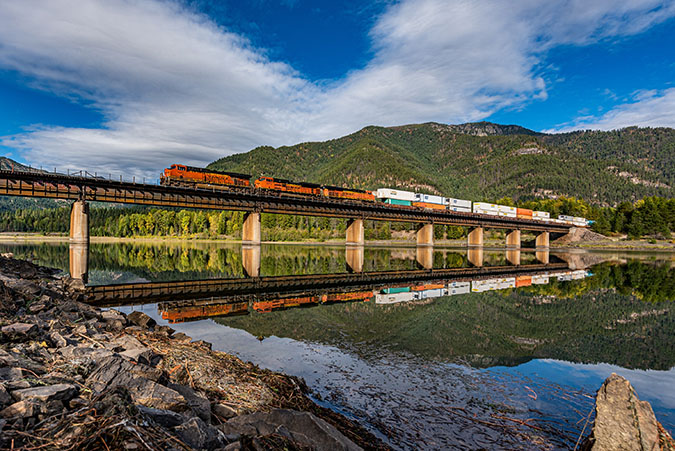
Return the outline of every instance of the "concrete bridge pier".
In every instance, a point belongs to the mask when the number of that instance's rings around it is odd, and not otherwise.
[[[434,250],[433,246],[425,245],[418,245],[416,248],[416,260],[419,265],[424,269],[429,270],[433,270],[434,256]]]
[[[416,235],[417,241],[417,246],[433,246],[434,242],[434,228],[433,224],[420,224],[417,231]]]
[[[261,242],[261,214],[258,212],[249,212],[245,213],[242,230],[242,243],[249,245],[259,245]]]
[[[550,259],[549,252],[548,250],[537,250],[535,253],[536,258],[540,263],[545,264],[549,264]]]
[[[468,246],[483,246],[483,235],[484,229],[481,227],[476,227],[469,232],[468,237]]]
[[[261,245],[254,245],[246,244],[242,246],[242,263],[245,275],[248,277],[256,278],[260,277],[261,255]]]
[[[549,248],[549,243],[550,239],[549,232],[542,232],[536,237],[535,246],[537,248]]]
[[[346,255],[345,253],[347,271],[351,273],[359,273],[363,272],[364,258],[364,245],[350,245],[346,247]]]
[[[511,265],[518,266],[521,264],[521,253],[520,249],[508,249],[506,252],[506,258],[507,260]]]
[[[364,235],[364,230],[363,219],[352,219],[348,221],[346,232],[346,245],[352,245],[363,246],[365,242]]]
[[[519,230],[514,230],[507,234],[506,239],[506,247],[509,248],[520,248],[521,246],[521,231]]]
[[[70,242],[80,244],[84,243],[89,244],[89,205],[83,200],[78,200],[73,203],[71,207],[70,228]]]
[[[468,250],[468,261],[475,267],[482,267],[484,258],[484,251],[483,247],[470,247]]]

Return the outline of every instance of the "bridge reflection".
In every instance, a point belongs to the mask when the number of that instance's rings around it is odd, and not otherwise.
[[[221,316],[244,315],[252,311],[265,312],[288,308],[347,302],[373,302],[377,304],[389,304],[495,290],[507,289],[548,283],[550,279],[569,280],[584,278],[589,274],[585,269],[575,270],[557,256],[550,256],[548,252],[542,252],[532,264],[520,264],[520,254],[507,256],[507,265],[444,268],[433,269],[433,248],[418,248],[414,250],[419,269],[378,271],[363,271],[363,247],[351,246],[346,249],[347,272],[332,274],[314,274],[259,277],[260,246],[249,246],[242,249],[244,266],[251,263],[257,271],[246,270],[247,277],[89,286],[84,288],[85,297],[89,303],[105,307],[156,303],[163,318],[174,323]],[[473,264],[482,263],[483,248],[469,251],[468,259]],[[80,252],[70,253],[76,263],[87,257]]]
[[[396,274],[385,272],[368,274],[367,281],[352,280],[348,282],[342,275],[324,275],[320,277],[300,277],[292,288],[283,278],[263,278],[253,292],[245,292],[254,288],[247,285],[247,279],[210,281],[199,291],[201,283],[197,282],[186,286],[179,283],[150,287],[145,284],[126,286],[90,287],[87,294],[90,302],[108,306],[155,302],[172,297],[171,301],[158,302],[157,307],[161,317],[171,323],[175,323],[227,316],[246,315],[251,312],[266,313],[282,309],[314,306],[337,303],[370,302],[377,304],[391,304],[425,300],[442,297],[547,284],[552,280],[566,281],[585,278],[591,274],[585,270],[571,270],[562,264],[556,264],[554,268],[521,268],[499,274],[497,268],[489,274],[479,270],[467,271],[453,275],[422,274],[418,271],[402,271]],[[208,297],[202,297],[210,290],[220,290],[226,287],[230,290]],[[343,286],[336,286],[338,280],[345,281]]]

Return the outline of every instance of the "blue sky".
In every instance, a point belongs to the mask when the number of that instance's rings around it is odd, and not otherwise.
[[[555,132],[589,128],[614,129],[629,126],[675,126],[675,2],[659,0],[585,0],[515,1],[483,0],[318,1],[80,0],[24,0],[0,2],[0,152],[29,164],[151,175],[174,160],[203,165],[220,157],[262,145],[275,146],[342,136],[368,125],[396,125],[430,121],[453,123],[484,120],[521,125],[535,130]]]

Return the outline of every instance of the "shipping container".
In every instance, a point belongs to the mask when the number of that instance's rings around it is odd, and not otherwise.
[[[459,212],[472,213],[471,208],[461,207],[451,206],[447,206],[448,210],[453,211]]]
[[[559,219],[566,221],[572,221],[574,218],[572,216],[564,215],[559,215],[558,218]]]
[[[515,207],[506,206],[502,205],[498,205],[498,211],[501,212],[517,213],[517,208]]]
[[[533,210],[521,208],[517,208],[516,211],[516,212],[519,217],[523,216],[532,217],[534,212],[533,211]]]
[[[409,201],[396,199],[384,199],[384,202],[388,204],[395,205],[411,206],[413,202]]]
[[[530,276],[518,276],[516,279],[516,287],[520,287],[529,286],[533,283],[533,278]]]
[[[449,296],[450,295],[454,295],[465,294],[470,293],[471,289],[469,281],[468,283],[467,281],[466,286],[448,287],[447,291]]]
[[[470,200],[466,200],[451,198],[445,198],[446,204],[450,206],[462,207],[471,209],[472,204]]]
[[[414,300],[414,293],[410,292],[405,293],[383,294],[375,294],[375,300],[376,304],[390,304],[404,302],[408,302]]]
[[[411,291],[410,287],[393,287],[389,288],[386,288],[381,290],[381,292],[387,294],[391,294],[405,292],[409,292]]]
[[[498,214],[500,216],[515,218],[517,217],[517,214],[514,212],[499,211]]]
[[[445,290],[443,289],[431,289],[433,290],[429,290],[419,291],[414,293],[415,297],[415,299],[425,299],[441,297],[445,295]]]
[[[498,211],[498,206],[495,204],[486,203],[480,202],[474,202],[473,205],[473,209],[475,210],[477,209],[489,211]]]
[[[537,284],[539,285],[544,284],[548,284],[549,282],[549,277],[547,276],[540,275],[536,276],[532,276],[532,284]]]
[[[414,192],[410,192],[401,190],[385,188],[381,188],[376,191],[376,197],[386,199],[395,199],[400,200],[411,201],[411,202],[416,200],[416,195]]]
[[[533,211],[533,217],[544,218],[550,218],[550,214],[549,212],[537,211]]]
[[[418,193],[416,193],[416,197],[415,201],[417,202],[432,203],[436,204],[447,205],[444,197],[440,196]]]
[[[412,202],[412,206],[420,208],[434,209],[439,210],[445,210],[446,206],[442,204],[429,203],[423,202]]]

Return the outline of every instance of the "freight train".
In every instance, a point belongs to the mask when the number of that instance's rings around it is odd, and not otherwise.
[[[561,215],[556,218],[551,218],[550,213],[495,204],[458,199],[388,188],[380,188],[374,191],[356,189],[302,182],[296,182],[278,178],[263,176],[251,181],[254,177],[244,174],[212,170],[178,164],[174,164],[165,170],[160,179],[161,185],[211,189],[240,190],[258,189],[299,196],[314,196],[370,202],[383,202],[390,205],[405,208],[436,210],[448,210],[463,213],[469,213],[525,219],[529,220],[573,225],[579,227],[586,227],[594,223],[584,218]]]

